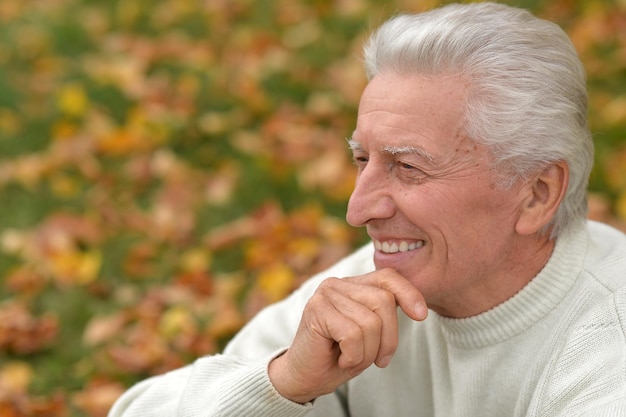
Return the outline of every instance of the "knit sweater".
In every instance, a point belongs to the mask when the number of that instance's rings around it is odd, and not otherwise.
[[[372,366],[331,394],[317,398],[312,404],[296,404],[280,396],[270,382],[267,370],[270,360],[290,345],[306,302],[323,278],[351,276],[371,271],[373,248],[367,245],[324,272],[314,277],[286,299],[262,311],[242,329],[221,354],[200,358],[191,365],[141,382],[125,393],[111,410],[109,417],[159,416],[256,416],[260,417],[305,416],[329,417],[480,416],[498,417],[509,416],[626,416],[626,235],[600,223],[588,222],[587,226],[560,236],[550,259],[540,273],[523,289],[507,301],[477,316],[461,319],[444,318],[431,311],[425,322],[415,322],[399,311],[399,346],[390,365],[383,369]]]

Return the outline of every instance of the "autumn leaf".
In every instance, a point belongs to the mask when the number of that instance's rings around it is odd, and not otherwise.
[[[110,340],[119,335],[129,319],[122,313],[109,316],[97,316],[92,318],[85,328],[83,335],[83,342],[88,346],[97,346]]]
[[[47,254],[49,271],[57,282],[63,285],[80,285],[93,282],[97,278],[102,262],[102,256],[100,251],[96,250],[86,251],[72,249],[68,250],[55,252]]]
[[[286,265],[279,263],[274,263],[261,270],[257,278],[257,282],[261,291],[267,298],[267,303],[273,303],[285,297],[293,288],[295,277],[293,270]]]
[[[34,372],[33,368],[27,363],[23,361],[11,361],[0,366],[0,398],[1,398],[11,395],[27,393],[28,392],[28,388],[32,381]]]
[[[29,265],[20,265],[8,271],[5,280],[6,289],[21,296],[33,297],[40,293],[45,287],[48,281],[48,279],[35,268]]]
[[[0,305],[0,352],[3,351],[22,355],[29,354],[40,351],[48,347],[56,340],[58,333],[58,319],[53,313],[47,313],[38,317],[34,315],[22,304],[18,302],[5,302]]]
[[[61,112],[68,116],[76,117],[81,116],[86,112],[89,104],[89,100],[83,86],[77,83],[74,83],[63,86],[58,93],[57,103]]]
[[[111,407],[115,401],[124,391],[124,387],[121,383],[102,380],[92,380],[85,388],[73,395],[72,402],[76,406],[90,417],[106,417]]]
[[[0,274],[0,415],[10,417],[100,417],[123,390],[140,379],[184,365],[199,356],[217,351],[261,308],[287,294],[309,276],[331,265],[366,240],[364,233],[345,224],[345,206],[354,185],[354,172],[345,140],[354,130],[358,100],[367,81],[359,57],[369,27],[387,17],[388,10],[363,0],[331,2],[268,0],[263,4],[269,14],[258,12],[258,2],[207,1],[121,2],[56,1],[32,2],[1,0],[0,7],[2,71],[0,75]],[[532,9],[568,30],[588,72],[590,121],[598,154],[589,201],[590,217],[626,230],[626,154],[624,150],[626,80],[623,76],[626,14],[622,2],[590,2],[582,0],[549,0]],[[414,12],[436,7],[441,1],[399,1],[399,8]],[[61,342],[60,335],[81,342],[78,352]],[[60,381],[58,369],[68,370]]]
[[[188,333],[192,333],[196,332],[196,325],[190,311],[186,307],[180,306],[174,306],[164,311],[160,318],[158,326],[158,330],[160,334],[164,339],[168,340],[173,338],[184,332]]]

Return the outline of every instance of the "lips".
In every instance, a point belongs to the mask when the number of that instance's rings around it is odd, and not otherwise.
[[[377,250],[386,253],[408,252],[419,248],[423,247],[425,243],[423,240],[413,241],[407,241],[403,240],[399,241],[380,241],[373,239],[374,245]]]

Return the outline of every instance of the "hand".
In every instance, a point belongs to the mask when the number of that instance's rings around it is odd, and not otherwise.
[[[338,386],[360,374],[372,364],[383,367],[388,365],[397,347],[398,337],[397,306],[408,316],[416,321],[426,319],[427,309],[423,296],[408,280],[392,269],[383,269],[361,276],[341,279],[329,278],[320,285],[305,307],[300,324],[292,345],[285,353],[271,362],[269,368],[270,379],[279,393],[294,402],[305,403],[321,395],[333,392]]]

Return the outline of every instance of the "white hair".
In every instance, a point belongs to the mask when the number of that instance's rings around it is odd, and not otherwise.
[[[371,36],[363,51],[368,79],[385,70],[401,74],[461,75],[469,81],[465,113],[465,130],[468,137],[489,147],[493,155],[499,186],[506,188],[541,171],[555,161],[566,161],[570,171],[569,183],[564,200],[551,223],[553,236],[584,220],[587,213],[586,189],[593,161],[593,145],[587,122],[587,97],[585,72],[573,45],[563,30],[554,23],[535,17],[525,10],[489,2],[464,4],[453,4],[419,14],[402,14],[389,19]]]

